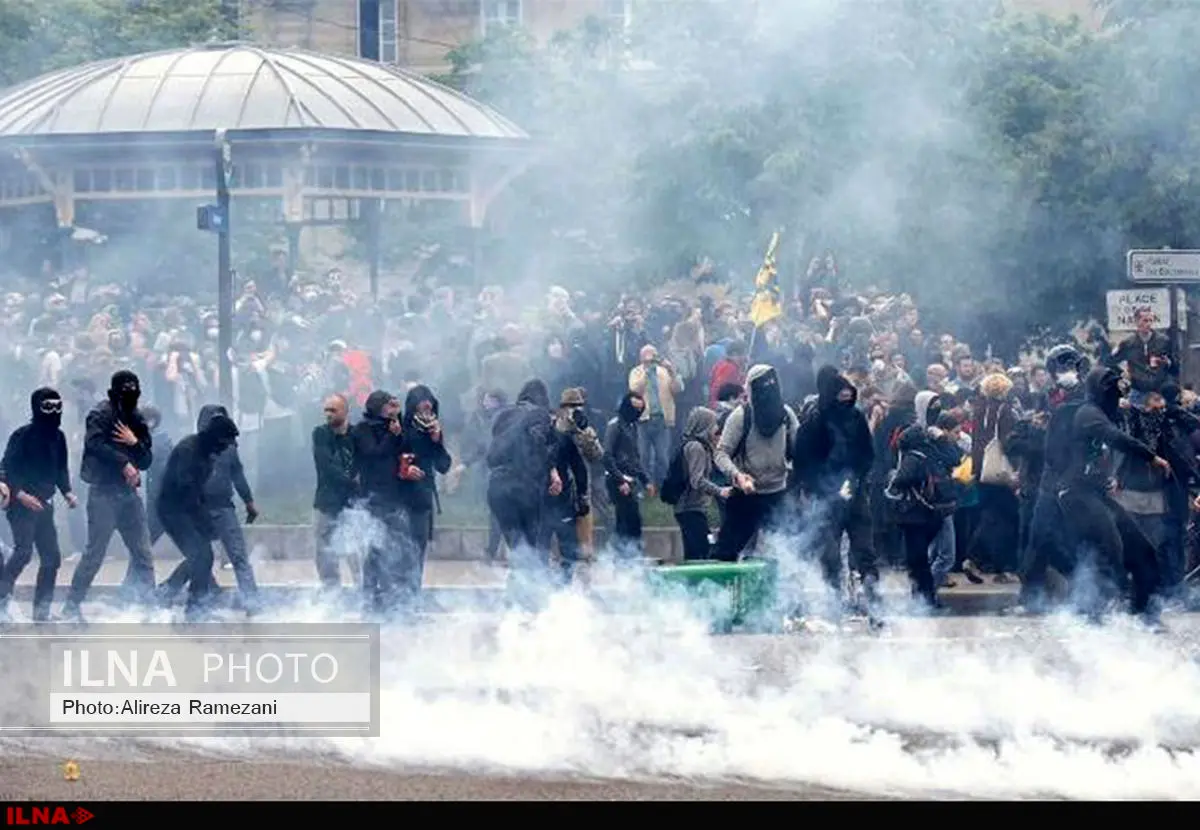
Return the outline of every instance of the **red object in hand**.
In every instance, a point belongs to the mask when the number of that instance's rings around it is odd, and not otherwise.
[[[411,481],[418,480],[423,476],[423,472],[419,467],[414,464],[415,459],[415,455],[408,453],[400,455],[399,477],[404,480]]]

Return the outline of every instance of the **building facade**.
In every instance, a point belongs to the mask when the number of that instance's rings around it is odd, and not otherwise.
[[[518,26],[541,39],[574,27],[590,16],[628,25],[634,0],[240,0],[239,17],[253,39],[274,47],[300,47],[326,53],[357,56],[405,67],[429,75],[446,70],[446,54],[453,48],[476,39],[501,26]]]
[[[253,39],[272,47],[300,47],[324,53],[356,56],[397,65],[425,74],[436,74],[447,70],[446,54],[456,47],[476,39],[501,26],[518,26],[542,40],[561,30],[573,28],[592,16],[619,26],[629,26],[637,0],[239,0],[239,17]],[[1006,0],[1012,8],[1061,15],[1077,14],[1094,27],[1101,21],[1093,0]]]

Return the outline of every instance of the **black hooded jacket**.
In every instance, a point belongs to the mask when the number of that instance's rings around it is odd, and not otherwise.
[[[39,409],[42,401],[52,396],[61,399],[53,390],[36,390],[31,397],[32,421],[16,429],[9,437],[0,467],[0,480],[9,486],[12,498],[10,509],[15,509],[18,503],[16,497],[19,492],[25,492],[47,504],[57,490],[65,496],[72,491],[68,468],[68,451],[65,437],[59,426],[60,421],[52,421],[40,417]]]
[[[1106,366],[1098,366],[1089,373],[1086,380],[1086,400],[1075,412],[1068,444],[1069,464],[1060,482],[1066,487],[1086,487],[1106,491],[1113,476],[1108,452],[1114,451],[1148,462],[1156,456],[1153,450],[1122,431],[1113,420],[1119,415],[1120,390],[1118,386],[1120,371]]]
[[[492,438],[486,458],[489,475],[489,499],[501,497],[531,508],[540,506],[549,487],[550,475],[561,436],[554,428],[546,385],[539,380],[531,380],[523,386],[514,404],[501,411],[493,422]]]
[[[400,502],[399,472],[399,458],[402,451],[402,436],[392,434],[389,429],[389,421],[382,416],[381,412],[392,396],[384,391],[375,391],[369,396],[365,404],[363,419],[352,427],[355,469],[361,490],[372,507],[386,509],[398,507]]]
[[[424,401],[432,403],[432,412],[436,418],[439,414],[439,402],[427,386],[418,385],[410,389],[405,400],[401,440],[401,453],[414,455],[412,463],[421,468],[425,477],[418,481],[398,480],[400,499],[409,510],[427,512],[433,510],[436,494],[436,474],[447,474],[451,466],[451,458],[442,441],[435,441],[415,418],[418,406]]]
[[[209,512],[211,508],[206,495],[206,486],[211,477],[216,459],[238,437],[237,427],[227,415],[217,413],[209,418],[201,430],[180,440],[172,450],[158,488],[156,507],[164,526],[169,526],[170,517],[182,517],[193,522],[202,533],[211,537],[212,526]]]
[[[604,450],[603,461],[606,473],[618,483],[629,482],[645,485],[650,482],[640,459],[637,439],[638,421],[641,413],[632,405],[633,393],[627,393],[621,400],[617,416],[610,420],[604,436]]]
[[[852,384],[831,367],[823,367],[819,374],[818,399],[816,409],[802,421],[795,438],[794,457],[797,481],[806,492],[819,497],[836,495],[848,479],[854,492],[869,474],[874,461],[874,450],[870,430],[865,417],[857,406],[857,392]],[[847,403],[837,400],[843,390],[850,390],[851,396]]]
[[[206,486],[206,501],[211,508],[233,508],[234,490],[245,505],[254,502],[253,496],[237,447],[231,445],[215,459],[212,473]],[[202,432],[214,416],[219,414],[228,417],[228,413],[224,406],[216,405],[204,405],[198,414],[197,429]]]

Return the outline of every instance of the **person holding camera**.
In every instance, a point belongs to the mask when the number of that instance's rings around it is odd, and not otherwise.
[[[672,363],[661,358],[653,345],[645,345],[640,352],[640,363],[631,370],[629,376],[629,390],[646,402],[641,413],[638,431],[639,455],[651,482],[659,488],[666,477],[671,458],[672,440],[676,416],[676,396],[683,391],[683,385]]]
[[[538,547],[549,551],[551,538],[558,539],[559,555],[564,583],[569,583],[576,573],[577,563],[591,561],[594,522],[591,510],[590,465],[599,462],[603,455],[603,447],[587,417],[585,392],[582,388],[569,388],[563,391],[554,423],[555,429],[568,440],[563,441],[556,463],[564,487],[558,495],[548,497],[542,533],[544,541]]]

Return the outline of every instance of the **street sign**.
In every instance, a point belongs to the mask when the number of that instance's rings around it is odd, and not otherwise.
[[[1108,291],[1106,296],[1107,312],[1107,327],[1110,332],[1130,332],[1136,329],[1136,316],[1139,311],[1145,309],[1150,311],[1153,317],[1153,327],[1157,330],[1167,330],[1170,325],[1170,289],[1159,287]],[[1181,289],[1174,289],[1178,294],[1177,304],[1178,318],[1178,325],[1181,330],[1187,330],[1186,300]]]
[[[1128,276],[1134,283],[1156,283],[1161,284],[1200,283],[1200,250],[1130,250],[1127,255]]]

